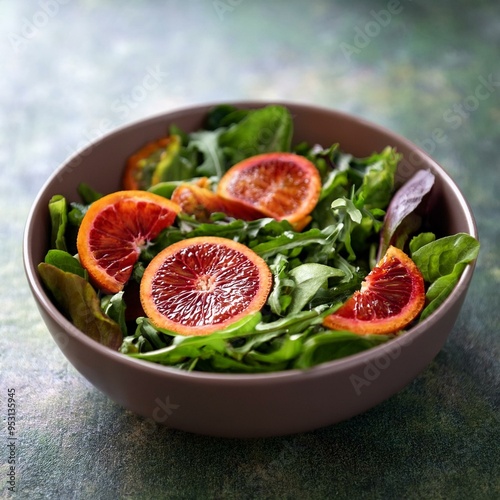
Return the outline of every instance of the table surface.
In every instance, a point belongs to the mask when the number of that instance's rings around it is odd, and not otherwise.
[[[499,224],[500,92],[500,4],[496,1],[370,1],[318,0],[313,2],[229,0],[143,2],[43,0],[0,3],[0,212],[1,216],[0,319],[0,498],[9,498],[8,390],[16,389],[15,498],[40,498],[424,498],[499,499],[499,294],[500,277]],[[21,251],[23,229],[31,204],[44,181],[67,156],[111,128],[156,113],[191,104],[247,98],[309,102],[346,111],[388,127],[425,148],[453,176],[471,204],[477,220],[482,246],[475,274],[464,307],[445,346],[428,368],[401,392],[366,413],[339,424],[300,435],[268,439],[246,440],[215,439],[159,427],[152,436],[144,420],[116,405],[87,382],[63,357],[42,322],[24,276]]]

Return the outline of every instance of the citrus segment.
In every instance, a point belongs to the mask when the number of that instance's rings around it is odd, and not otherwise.
[[[142,247],[158,236],[161,231],[173,223],[180,208],[170,200],[145,191],[128,190],[115,192],[105,196],[91,204],[82,221],[77,236],[77,249],[81,263],[86,268],[93,283],[107,293],[116,293],[122,289],[131,276],[134,265],[137,261]]]
[[[161,181],[161,175],[168,167],[172,163],[174,156],[178,153],[180,146],[180,138],[174,134],[149,143],[144,146],[128,159],[123,177],[122,185],[125,190],[135,190],[140,189],[144,190]]]
[[[155,256],[146,269],[141,282],[140,293],[143,309],[156,327],[185,335],[206,335],[226,327],[247,315],[260,310],[264,306],[272,285],[272,274],[264,260],[245,245],[228,239],[217,237],[198,237],[180,241],[171,245]]]
[[[186,183],[177,187],[173,193],[171,199],[181,207],[181,211],[187,214],[192,215],[198,220],[205,222],[210,220],[210,215],[216,212],[222,212],[231,217],[248,221],[265,217],[267,216],[254,208],[243,204],[237,201],[227,200],[206,188],[200,187],[196,185]]]
[[[286,219],[291,223],[302,220],[314,209],[318,201],[321,188],[321,181],[319,173],[314,164],[304,157],[291,153],[266,153],[248,158],[231,167],[222,177],[218,186],[218,194],[227,199],[237,201],[254,208],[273,218],[280,220]]]
[[[390,246],[385,255],[378,264],[366,277],[360,289],[337,310],[324,319],[323,325],[334,330],[346,330],[361,334],[383,334],[396,332],[404,328],[416,318],[423,308],[425,301],[425,291],[423,277],[414,262],[400,249]]]

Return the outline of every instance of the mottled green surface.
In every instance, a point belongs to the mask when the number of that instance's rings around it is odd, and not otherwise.
[[[96,1],[0,1],[0,238],[1,242],[0,295],[0,498],[7,497],[7,388],[16,388],[17,405],[16,498],[307,498],[345,498],[492,499],[500,497],[499,408],[499,333],[500,239],[499,213],[500,103],[500,6],[497,1],[404,1],[400,3],[336,0],[300,1]],[[461,315],[445,347],[423,374],[396,396],[370,411],[339,425],[292,437],[246,441],[200,437],[151,425],[107,400],[70,366],[51,339],[38,314],[24,278],[21,253],[22,231],[31,203],[46,177],[73,151],[110,128],[157,112],[194,103],[242,98],[287,99],[330,106],[376,121],[423,145],[453,175],[470,202],[478,222],[482,248],[477,270]],[[156,87],[126,106],[124,101],[152,67],[160,70]],[[373,13],[397,4],[397,12],[377,27]],[[495,82],[475,102],[473,97],[482,77]],[[373,35],[355,46],[358,30],[367,30]]]

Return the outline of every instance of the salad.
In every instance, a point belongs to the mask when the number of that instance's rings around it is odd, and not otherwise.
[[[453,290],[466,266],[477,258],[480,243],[469,234],[442,235],[433,233],[428,211],[435,176],[429,171],[418,171],[402,185],[397,185],[395,174],[401,155],[390,146],[365,158],[355,158],[339,144],[292,144],[293,120],[286,107],[274,105],[249,110],[221,104],[207,114],[203,128],[190,133],[172,125],[165,137],[147,145],[130,157],[123,170],[123,193],[133,193],[134,199],[150,199],[171,212],[169,222],[141,242],[122,285],[115,288],[94,275],[94,264],[83,258],[82,243],[103,213],[104,199],[118,200],[118,193],[104,194],[83,183],[78,187],[79,201],[71,201],[55,193],[48,205],[51,221],[51,247],[38,271],[62,313],[81,331],[98,342],[127,356],[191,371],[250,373],[303,369],[364,351],[398,336],[433,313]],[[165,327],[144,312],[151,309],[144,283],[161,255],[172,254],[174,248],[185,248],[191,241],[223,244],[226,240],[245,246],[245,254],[272,278],[261,305],[209,331],[187,335]],[[385,270],[388,253],[402,255],[407,271],[422,280],[421,304],[404,325],[383,331],[331,327],[330,319],[370,286],[390,287]],[[229,192],[227,176],[234,177],[237,165],[244,174],[254,165],[277,160],[303,166],[307,191],[301,191],[293,181],[281,203],[276,196],[264,205],[259,194],[251,203]],[[295,203],[293,216],[282,213],[282,204]],[[123,219],[111,221],[114,227],[131,226]],[[119,266],[116,260],[105,264],[106,272]],[[311,188],[308,175],[318,179],[317,187]],[[272,179],[266,179],[263,189],[270,189]],[[297,208],[307,198],[307,209]],[[364,323],[370,326],[375,321],[364,318]]]

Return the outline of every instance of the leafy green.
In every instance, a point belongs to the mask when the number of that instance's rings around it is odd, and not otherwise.
[[[197,175],[203,175],[208,177],[212,176],[221,177],[226,170],[223,153],[219,147],[219,137],[222,131],[218,130],[216,131],[201,131],[190,133],[190,139],[189,148],[195,149],[200,152],[203,158],[202,163],[197,166],[196,171]]]
[[[384,335],[367,335],[361,336],[351,332],[343,331],[327,331],[318,334],[308,339],[304,344],[300,354],[294,363],[293,368],[305,369],[328,361],[342,358],[369,349],[387,341],[392,337]]]
[[[94,190],[91,186],[86,183],[80,183],[77,189],[78,193],[82,200],[83,204],[88,205],[101,198],[103,194]]]
[[[78,259],[74,257],[67,252],[62,250],[52,249],[48,251],[45,257],[45,263],[50,264],[62,270],[63,271],[75,274],[87,280],[88,276],[87,271],[83,268]]]
[[[53,195],[48,204],[52,230],[51,235],[51,248],[67,251],[67,247],[65,238],[65,234],[67,222],[67,202],[65,197],[61,195]]]
[[[121,291],[115,294],[111,295],[106,295],[101,298],[100,306],[103,312],[107,315],[118,324],[123,335],[127,335],[127,329],[125,315],[126,305],[123,297],[125,292]]]
[[[294,280],[295,284],[289,314],[293,314],[302,310],[316,294],[320,288],[326,288],[328,279],[334,277],[343,277],[344,273],[340,270],[323,264],[311,263],[306,263],[292,269],[289,274]]]
[[[477,258],[480,246],[478,241],[467,233],[460,233],[434,240],[432,235],[425,233],[418,236],[416,240],[410,243],[411,257],[421,272],[425,280],[429,285],[426,295],[427,304],[420,316],[420,322],[435,311],[449,295],[458,282],[466,266]]]
[[[139,284],[150,261],[167,246],[189,238],[215,236],[240,242],[250,248],[266,262],[273,276],[272,288],[264,307],[225,328],[206,336],[186,336],[156,327],[147,317],[136,318],[136,327],[126,320],[125,293],[109,295],[93,288],[87,281],[87,272],[69,252],[76,251],[76,232],[90,204],[103,195],[84,183],[78,187],[80,201],[68,203],[64,197],[56,194],[49,204],[52,227],[51,248],[39,268],[42,279],[62,311],[79,328],[92,338],[129,356],[187,370],[244,373],[261,373],[298,368],[303,369],[369,349],[393,337],[384,335],[362,336],[349,332],[328,330],[322,323],[325,316],[336,310],[359,288],[388,240],[403,248],[410,236],[419,230],[424,197],[432,185],[430,173],[420,173],[394,196],[396,166],[401,156],[394,148],[388,147],[365,158],[356,158],[342,151],[339,144],[325,145],[302,143],[292,147],[293,123],[289,111],[282,106],[272,105],[257,109],[240,109],[227,104],[212,108],[207,114],[203,129],[187,133],[172,124],[168,133],[175,138],[168,151],[160,149],[141,161],[143,188],[168,198],[182,182],[196,182],[207,176],[210,187],[215,190],[222,175],[235,163],[255,154],[277,151],[292,151],[308,158],[318,169],[322,183],[318,204],[311,214],[311,222],[303,232],[297,232],[289,222],[265,218],[247,221],[232,218],[223,213],[212,213],[209,222],[201,222],[194,217],[181,213],[173,224],[142,249],[131,279]],[[471,236],[463,234],[437,239],[433,233],[419,233],[409,242],[410,254],[426,279],[427,303],[421,320],[436,309],[453,289],[465,267],[477,257],[479,243]]]
[[[88,336],[103,345],[115,350],[119,349],[123,339],[121,330],[119,325],[105,314],[101,309],[98,297],[92,286],[84,279],[73,273],[64,271],[50,264],[40,262],[38,269],[43,281],[54,297],[57,303],[76,327]]]
[[[293,128],[292,119],[288,110],[284,106],[270,105],[263,108],[254,110],[246,114],[242,120],[232,124],[229,128],[220,134],[219,143],[230,166],[248,157],[269,152],[290,151]]]

